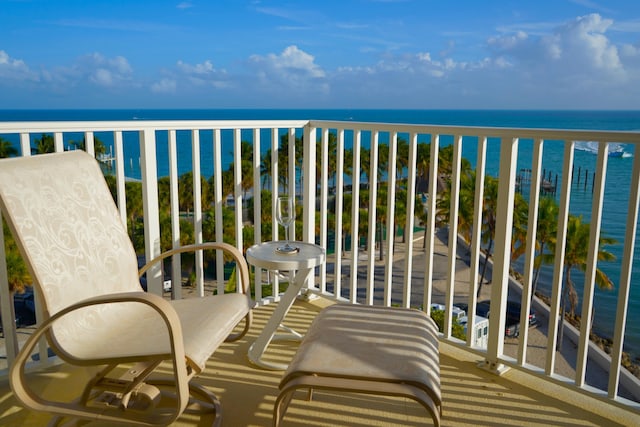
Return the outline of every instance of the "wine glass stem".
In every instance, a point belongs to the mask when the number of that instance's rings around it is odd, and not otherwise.
[[[288,246],[289,244],[289,236],[288,238],[289,231],[287,226],[284,227],[285,231],[285,246]]]

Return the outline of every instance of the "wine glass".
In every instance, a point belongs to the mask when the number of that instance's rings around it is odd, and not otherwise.
[[[285,233],[285,245],[278,247],[276,252],[287,254],[296,253],[299,249],[289,244],[289,227],[295,219],[296,214],[295,209],[295,205],[293,197],[288,195],[283,196],[279,196],[277,200],[276,211],[276,219],[279,224],[284,227]]]

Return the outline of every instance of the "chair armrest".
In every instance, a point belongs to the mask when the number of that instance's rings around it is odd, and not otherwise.
[[[85,299],[63,309],[47,319],[37,327],[17,356],[10,372],[10,382],[15,394],[30,408],[37,410],[47,411],[52,402],[44,401],[27,387],[27,383],[24,377],[26,363],[33,349],[37,344],[42,335],[46,333],[58,319],[78,309],[94,305],[127,302],[136,302],[150,306],[157,312],[164,321],[168,329],[173,366],[178,387],[179,405],[185,407],[188,400],[188,383],[189,377],[185,354],[181,322],[176,312],[168,301],[159,296],[143,292],[122,292],[120,293],[108,294]],[[61,403],[55,406],[65,407],[69,405]]]
[[[179,253],[192,252],[199,250],[222,250],[228,252],[233,258],[236,263],[237,268],[242,287],[241,289],[244,294],[249,294],[250,291],[249,274],[248,266],[246,260],[240,251],[235,247],[229,244],[222,242],[207,242],[203,243],[187,245],[166,251],[157,256],[145,264],[139,271],[139,278],[150,268],[157,263],[164,259]]]
[[[173,354],[177,353],[181,353],[181,357],[175,357],[176,360],[184,360],[184,355],[182,325],[177,313],[170,303],[163,298],[154,294],[140,291],[141,292],[124,292],[108,294],[93,297],[80,301],[61,310],[48,318],[38,326],[25,345],[21,353],[30,353],[24,350],[29,346],[30,341],[34,341],[34,345],[41,336],[54,325],[52,324],[62,317],[76,310],[89,306],[105,304],[129,302],[136,302],[147,305],[154,309],[162,319],[167,327],[169,335],[171,350]]]

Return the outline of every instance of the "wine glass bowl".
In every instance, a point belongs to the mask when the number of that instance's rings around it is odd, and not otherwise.
[[[292,196],[285,195],[277,197],[276,214],[276,219],[279,224],[284,227],[285,233],[285,244],[276,248],[276,252],[283,254],[293,254],[298,252],[299,248],[291,245],[289,241],[289,228],[295,219],[296,214],[295,209],[295,202]]]

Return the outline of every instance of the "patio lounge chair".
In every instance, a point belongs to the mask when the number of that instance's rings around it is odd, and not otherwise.
[[[215,396],[204,388],[190,383],[191,378],[200,373],[211,355],[224,341],[236,340],[247,332],[251,324],[253,303],[249,294],[249,275],[246,261],[235,247],[222,243],[208,243],[180,248],[159,256],[138,272],[136,255],[98,164],[92,157],[82,151],[0,160],[0,206],[31,273],[38,303],[44,313],[35,332],[23,347],[11,368],[10,379],[15,396],[29,409],[58,415],[56,422],[69,418],[123,422],[129,425],[166,425],[177,419],[188,406],[215,413],[214,424],[220,421],[221,406]],[[153,264],[175,253],[201,249],[223,249],[235,259],[238,292],[170,301],[142,290],[139,278]],[[97,373],[73,402],[45,400],[29,387],[25,366],[42,335],[57,356],[71,365],[96,367]],[[149,376],[161,365],[165,377],[154,380]]]

